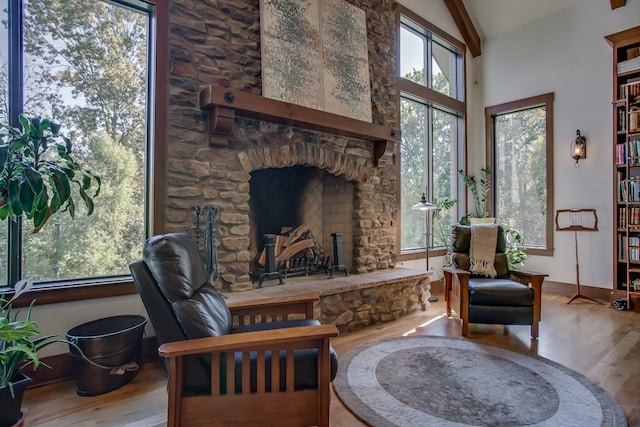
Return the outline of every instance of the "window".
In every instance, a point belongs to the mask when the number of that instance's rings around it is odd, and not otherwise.
[[[444,247],[449,241],[450,225],[456,222],[459,215],[458,208],[436,210],[434,216],[410,209],[424,193],[428,201],[439,207],[446,200],[458,199],[458,170],[462,161],[464,138],[463,124],[466,107],[464,100],[464,45],[429,24],[406,9],[401,8],[400,27],[400,53],[398,85],[401,93],[400,112],[402,139],[400,146],[400,208],[401,216],[400,239],[402,252],[424,251],[426,240],[427,220],[431,219],[429,234],[431,247]]]
[[[72,139],[76,158],[87,168],[102,178],[102,188],[93,215],[87,216],[82,203],[78,203],[74,220],[66,213],[54,215],[40,232],[33,234],[28,223],[1,222],[0,252],[6,256],[0,263],[4,283],[11,285],[23,277],[40,284],[58,284],[82,281],[107,281],[129,275],[128,264],[138,257],[150,226],[145,219],[149,217],[151,194],[151,112],[153,49],[153,5],[138,0],[54,2],[46,0],[13,1],[1,0],[4,12],[0,54],[0,100],[0,120],[18,127],[17,114],[46,117],[63,125],[61,132]]]
[[[487,133],[487,161],[493,174],[492,205],[497,222],[506,224],[520,231],[525,240],[528,254],[551,255],[553,244],[552,217],[553,207],[552,203],[553,167],[552,157],[553,147],[553,93],[543,95],[486,108],[485,112]]]

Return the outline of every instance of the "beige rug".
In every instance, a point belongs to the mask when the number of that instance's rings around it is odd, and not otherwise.
[[[603,389],[582,375],[557,363],[541,357],[517,352],[500,347],[481,344],[468,339],[422,336],[397,338],[370,343],[357,347],[340,357],[339,370],[333,386],[340,399],[361,420],[372,426],[503,426],[547,426],[551,427],[628,426],[625,413],[616,401]]]

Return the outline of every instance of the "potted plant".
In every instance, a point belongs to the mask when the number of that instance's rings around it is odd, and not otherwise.
[[[26,315],[20,320],[19,313],[12,308],[12,303],[23,293],[30,289],[32,282],[22,280],[16,284],[13,296],[7,300],[4,295],[0,296],[0,427],[14,426],[21,417],[21,408],[22,398],[26,387],[32,384],[32,380],[22,372],[31,365],[34,371],[41,365],[48,366],[39,359],[38,351],[51,344],[66,341],[56,339],[51,335],[42,335],[36,323],[31,320],[31,310],[34,302],[28,307]]]
[[[525,247],[525,240],[519,231],[503,223],[505,237],[507,245],[505,253],[506,252],[509,270],[516,270],[518,267],[523,266],[527,256],[524,251]]]
[[[487,202],[490,189],[490,171],[489,167],[481,169],[479,180],[473,175],[470,176],[462,169],[458,171],[466,186],[472,194],[473,198],[473,212],[469,213],[462,217],[459,223],[467,225],[471,223],[491,223],[495,222],[495,218],[490,218],[487,209]]]
[[[71,141],[59,133],[60,125],[38,117],[30,118],[20,115],[19,119],[22,129],[18,129],[6,124],[0,124],[0,220],[16,219],[22,217],[33,223],[34,233],[40,230],[54,213],[67,211],[73,219],[75,212],[74,194],[79,195],[87,209],[87,215],[91,215],[94,208],[93,198],[98,196],[101,184],[100,178],[80,166],[73,158]],[[38,351],[55,342],[67,342],[50,336],[42,336],[36,323],[30,321],[32,302],[22,320],[12,308],[13,301],[31,287],[31,282],[23,280],[15,284],[13,294],[10,298],[0,297],[0,427],[16,424],[21,413],[20,409],[24,390],[32,381],[21,372],[28,366],[38,367],[43,364],[38,357]]]
[[[61,209],[68,212],[73,219],[75,213],[74,188],[87,207],[87,215],[91,215],[94,208],[93,197],[98,196],[101,182],[99,178],[80,166],[71,156],[72,146],[70,140],[59,133],[60,125],[38,117],[30,118],[20,115],[19,119],[22,129],[18,129],[5,124],[0,124],[0,200],[0,220],[13,219],[22,216],[33,223],[35,232],[39,231],[51,216]],[[91,195],[89,191],[92,187],[96,190]]]

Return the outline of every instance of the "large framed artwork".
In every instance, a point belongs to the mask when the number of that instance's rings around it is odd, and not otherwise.
[[[371,101],[365,12],[343,0],[261,0],[261,25],[263,96],[366,121],[371,123]]]

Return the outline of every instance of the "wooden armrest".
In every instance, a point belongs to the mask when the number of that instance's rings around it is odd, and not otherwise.
[[[319,295],[314,293],[282,297],[272,297],[240,302],[232,302],[228,304],[230,311],[235,315],[234,311],[249,309],[260,308],[258,309],[276,307],[311,302],[315,302],[319,301]]]
[[[535,279],[543,278],[548,276],[548,274],[533,272],[522,270],[512,270],[508,273],[517,277],[524,278],[537,278]]]
[[[271,330],[250,332],[211,337],[162,344],[157,351],[161,357],[173,357],[204,353],[231,351],[248,351],[253,350],[257,347],[265,347],[301,341],[334,337],[338,335],[337,327],[331,324],[285,328]]]
[[[457,275],[461,275],[463,276],[465,275],[470,276],[471,273],[469,271],[453,267],[447,267],[443,268],[443,271],[453,274]]]
[[[248,324],[263,323],[270,319],[270,321],[285,320],[295,317],[301,316],[306,319],[314,319],[314,303],[319,301],[319,295],[314,293],[293,296],[265,298],[228,304],[229,309],[234,320],[234,324],[242,326]]]

